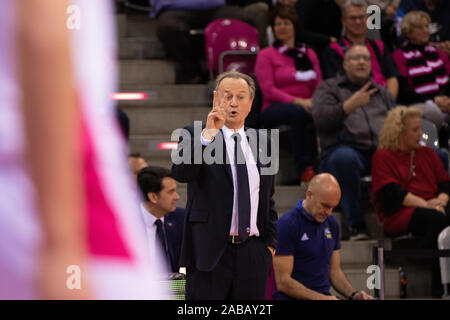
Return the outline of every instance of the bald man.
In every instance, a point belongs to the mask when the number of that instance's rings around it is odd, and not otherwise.
[[[275,273],[276,288],[272,296],[278,300],[289,300],[294,299],[305,300],[335,300],[339,298],[330,295],[330,281],[336,291],[349,299],[362,300],[372,299],[373,298],[363,291],[356,291],[345,276],[340,266],[340,242],[339,228],[336,220],[332,214],[333,209],[340,201],[341,191],[337,181],[331,174],[323,173],[312,178],[306,193],[306,199],[298,201],[296,208],[284,214],[278,221],[278,232],[279,242],[273,264]]]

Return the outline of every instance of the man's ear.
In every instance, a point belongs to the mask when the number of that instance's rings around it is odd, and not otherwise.
[[[156,204],[158,200],[158,194],[154,192],[149,192],[148,191],[147,196],[149,200],[152,204]]]
[[[311,189],[307,189],[306,194],[306,198],[311,198],[313,193],[312,193]]]

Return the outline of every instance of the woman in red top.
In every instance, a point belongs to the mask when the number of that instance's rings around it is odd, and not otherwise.
[[[434,150],[420,145],[420,139],[422,135],[421,122],[421,111],[414,107],[397,107],[389,112],[379,135],[379,148],[373,156],[372,169],[372,189],[374,202],[378,213],[379,220],[383,222],[385,234],[390,236],[405,233],[410,233],[415,236],[424,238],[426,247],[436,249],[438,235],[446,226],[450,225],[449,202],[450,178],[442,162]],[[436,258],[433,275],[433,282],[439,289],[439,267]]]

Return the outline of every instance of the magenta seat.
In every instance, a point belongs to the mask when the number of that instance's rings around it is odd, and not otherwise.
[[[220,73],[231,70],[236,70],[248,74],[253,73],[256,56],[259,51],[258,34],[257,30],[250,25],[241,21],[233,19],[217,19],[208,24],[205,30],[205,44],[208,69],[213,77]]]

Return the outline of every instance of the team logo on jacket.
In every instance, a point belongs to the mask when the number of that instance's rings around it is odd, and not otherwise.
[[[324,233],[326,238],[328,239],[332,239],[332,235],[328,227],[326,229],[325,227]]]

